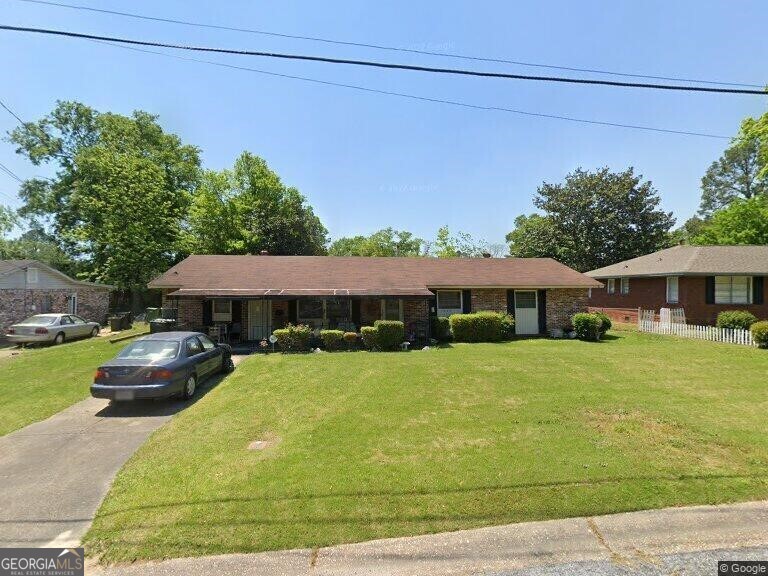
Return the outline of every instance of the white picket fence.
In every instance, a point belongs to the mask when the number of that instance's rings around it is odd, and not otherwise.
[[[638,316],[638,329],[643,332],[668,335],[719,342],[750,346],[756,345],[749,330],[721,328],[711,326],[691,325],[683,323],[670,321],[655,321],[656,316],[654,310],[642,310]]]

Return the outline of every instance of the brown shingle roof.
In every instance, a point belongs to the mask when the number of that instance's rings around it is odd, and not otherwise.
[[[768,246],[698,246],[682,245],[666,249],[591,271],[586,274],[594,278],[613,278],[632,276],[696,275],[724,274],[735,275],[768,275]]]
[[[600,287],[598,282],[552,259],[517,258],[493,259],[382,258],[303,256],[237,256],[195,255],[189,257],[149,283],[149,288],[174,288],[183,290],[182,294],[215,296],[234,295],[372,295],[429,295],[427,288],[448,287],[470,288],[475,287],[542,288],[570,287],[579,288]]]

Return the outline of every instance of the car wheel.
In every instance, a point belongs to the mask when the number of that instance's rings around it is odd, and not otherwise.
[[[58,345],[64,343],[65,339],[65,335],[63,332],[59,332],[55,337],[53,341],[53,345]]]
[[[188,376],[188,377],[185,383],[184,388],[182,392],[182,400],[189,400],[194,396],[196,388],[196,375],[192,374]]]
[[[231,357],[228,358],[224,359],[223,358],[222,367],[222,372],[226,373],[230,373],[234,371],[235,370],[235,366],[233,361]]]
[[[95,337],[98,336],[99,332],[99,328],[95,326],[91,332],[91,337]]]

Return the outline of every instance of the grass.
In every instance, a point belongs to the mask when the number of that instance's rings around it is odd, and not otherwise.
[[[59,346],[48,346],[22,349],[17,355],[0,358],[0,435],[6,434],[34,422],[42,420],[87,397],[94,372],[99,363],[114,356],[126,343],[111,344],[106,336],[66,343]],[[131,333],[146,332],[146,324],[136,324]],[[119,334],[126,335],[128,330]]]
[[[765,414],[768,409],[768,351],[621,331],[603,342],[528,340],[502,344],[456,345],[449,349],[404,353],[349,353],[253,356],[204,398],[155,433],[119,473],[85,541],[88,552],[106,562],[307,547],[526,521],[681,505],[730,502],[768,497],[768,437],[765,433]],[[249,451],[247,445],[258,438],[270,442],[264,451]]]

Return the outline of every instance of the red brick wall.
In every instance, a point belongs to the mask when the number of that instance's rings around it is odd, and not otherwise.
[[[429,318],[428,302],[424,299],[417,300],[404,300],[403,305],[403,316],[404,324],[408,327],[409,323],[418,321],[427,322]]]
[[[550,289],[546,291],[546,324],[547,330],[570,327],[571,323],[571,317],[578,312],[586,312],[588,305],[588,296],[587,289]]]
[[[715,323],[718,313],[725,310],[748,310],[760,319],[768,318],[768,305],[706,304],[706,277],[702,276],[679,277],[678,286],[678,303],[666,303],[666,277],[644,278],[630,278],[630,292],[627,296],[619,294],[619,283],[617,279],[616,286],[617,292],[611,295],[604,289],[593,289],[589,303],[590,307],[604,309],[620,309],[618,310],[604,310],[613,318],[623,321],[623,317],[628,314],[624,309],[635,309],[631,321],[636,321],[636,308],[659,311],[663,307],[675,308],[680,306],[685,310],[686,320],[689,324],[711,325]]]
[[[471,292],[471,312],[486,311],[491,311],[503,313],[507,312],[507,289],[473,289]]]

